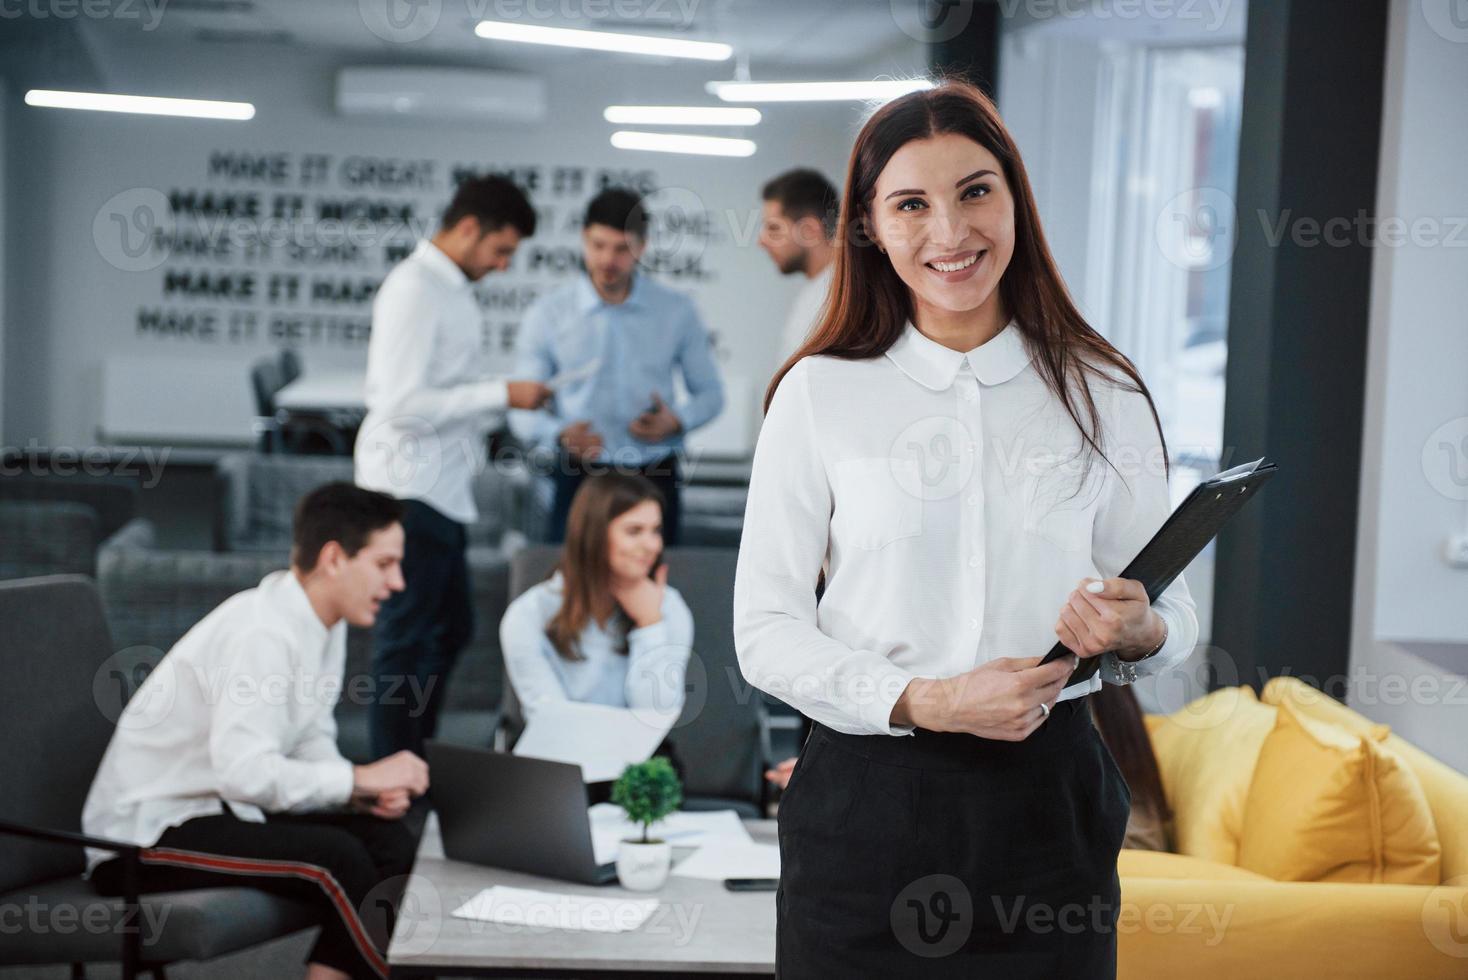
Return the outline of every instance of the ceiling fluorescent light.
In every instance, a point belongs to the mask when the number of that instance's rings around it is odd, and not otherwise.
[[[931,80],[917,78],[902,80],[803,82],[762,83],[748,82],[707,82],[707,91],[724,101],[738,102],[864,101],[877,100],[889,100],[908,93],[933,88]]]
[[[654,133],[631,131],[616,131],[611,136],[611,145],[621,149],[737,157],[748,157],[756,151],[756,144],[751,140],[679,134]]]
[[[499,21],[483,20],[476,25],[475,34],[484,39],[548,45],[631,54],[685,58],[713,61],[727,60],[733,55],[733,48],[729,44],[609,32],[536,26]]]
[[[651,125],[732,126],[747,126],[759,123],[762,117],[758,109],[739,107],[651,106],[612,105],[603,110],[605,120],[614,124]]]
[[[96,93],[33,89],[25,94],[25,103],[32,106],[153,115],[244,121],[254,118],[256,108],[250,103]]]

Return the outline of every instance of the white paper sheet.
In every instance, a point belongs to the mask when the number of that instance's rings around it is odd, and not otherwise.
[[[779,845],[739,841],[727,838],[721,838],[704,845],[673,868],[672,875],[703,879],[720,880],[731,878],[778,878],[780,873]]]
[[[638,929],[660,904],[656,899],[628,899],[564,894],[494,885],[480,892],[468,902],[451,912],[454,917],[507,924],[522,925],[532,928],[552,928],[604,932],[623,932]]]
[[[528,722],[512,754],[580,765],[586,782],[613,780],[619,777],[627,765],[646,761],[663,740],[681,712],[617,708],[603,705],[567,701],[541,703],[527,708]]]
[[[651,827],[651,835],[667,841],[676,847],[695,847],[721,840],[730,840],[736,843],[752,841],[735,810],[696,812],[677,811]],[[600,803],[589,808],[588,813],[591,827],[596,863],[601,864],[613,862],[619,854],[621,840],[641,838],[642,826],[629,821],[622,807],[609,803]]]
[[[596,358],[579,366],[565,370],[553,376],[545,382],[546,386],[554,392],[559,390],[569,384],[575,383],[590,377],[600,368],[601,358]]]

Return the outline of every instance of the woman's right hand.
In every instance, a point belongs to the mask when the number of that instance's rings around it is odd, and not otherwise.
[[[916,726],[931,731],[963,732],[994,740],[1020,741],[1028,737],[1048,717],[1041,704],[1052,708],[1078,660],[1073,655],[1041,666],[1039,658],[999,658],[959,675],[943,679],[913,678],[895,704],[891,716],[892,724]]]

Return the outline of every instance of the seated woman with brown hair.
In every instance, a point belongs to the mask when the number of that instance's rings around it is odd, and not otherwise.
[[[1138,701],[1130,686],[1104,684],[1089,699],[1095,724],[1131,791],[1132,801],[1123,847],[1143,850],[1172,851],[1168,830],[1172,815],[1165,797],[1157,762]]]
[[[663,563],[663,498],[656,486],[641,476],[611,472],[585,480],[572,501],[561,559],[551,576],[511,602],[499,631],[508,677],[528,721],[543,703],[566,700],[637,709],[679,710],[684,701],[684,677],[693,639],[693,616],[678,590],[667,584],[667,567]]]

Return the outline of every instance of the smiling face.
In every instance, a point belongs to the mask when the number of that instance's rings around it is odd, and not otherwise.
[[[661,506],[655,500],[644,500],[610,521],[607,527],[607,562],[613,578],[628,581],[648,577],[663,549],[662,522],[663,518]]]
[[[877,179],[870,209],[870,234],[885,251],[893,269],[910,290],[915,316],[934,315],[943,318],[1001,304],[998,286],[1014,251],[1014,201],[997,157],[978,143],[958,134],[945,134],[908,142],[894,153]]]

